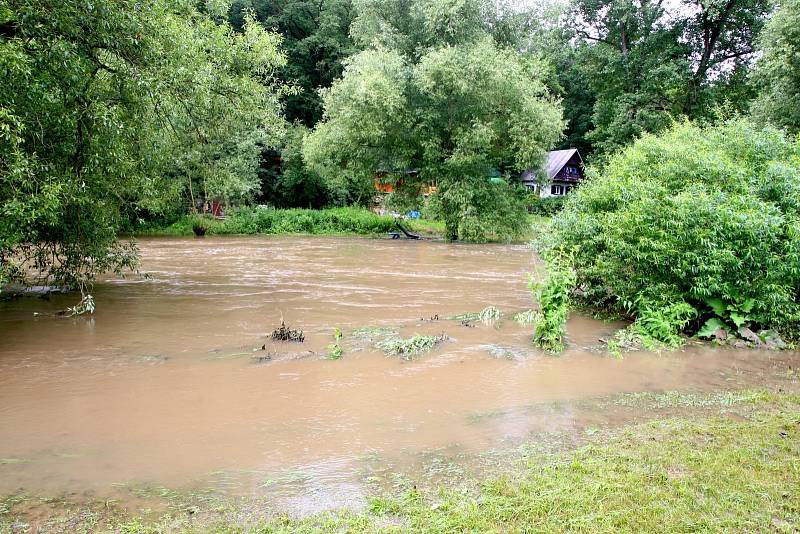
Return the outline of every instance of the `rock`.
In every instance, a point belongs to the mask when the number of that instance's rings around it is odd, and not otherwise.
[[[741,337],[742,338],[752,343],[757,346],[761,346],[762,344],[761,338],[755,333],[747,327],[741,327],[738,332]]]
[[[772,350],[781,350],[786,348],[786,344],[780,337],[776,332],[769,330],[759,331],[758,335],[762,340],[767,349]]]
[[[727,331],[723,328],[718,328],[714,333],[714,335],[717,341],[721,343],[725,341],[728,337],[728,335]]]

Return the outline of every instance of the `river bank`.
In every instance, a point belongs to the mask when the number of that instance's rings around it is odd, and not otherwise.
[[[236,210],[222,219],[196,215],[186,215],[169,224],[159,223],[144,223],[130,227],[132,235],[142,237],[175,236],[193,236],[195,227],[201,227],[206,235],[311,235],[385,237],[391,232],[398,232],[397,218],[391,215],[380,215],[364,208],[353,207],[321,209],[276,209],[255,207]],[[426,239],[444,239],[445,226],[443,221],[421,218],[400,220],[401,224],[408,230]],[[514,243],[528,243],[536,233],[535,227],[543,224],[548,218],[538,215],[528,215],[529,231],[518,237]]]

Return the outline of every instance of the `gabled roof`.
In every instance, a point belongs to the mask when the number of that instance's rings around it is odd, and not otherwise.
[[[556,175],[578,151],[574,148],[570,149],[552,151],[548,153],[548,158],[545,167],[547,171],[548,179],[553,179]],[[578,153],[578,158],[582,160]]]

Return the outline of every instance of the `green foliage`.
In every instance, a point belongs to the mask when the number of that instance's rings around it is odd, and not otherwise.
[[[272,71],[285,60],[278,50],[279,38],[247,22],[244,33],[235,36],[226,25],[217,24],[191,1],[78,0],[70,2],[46,0],[11,0],[0,7],[0,69],[3,73],[0,100],[0,281],[40,281],[74,287],[90,283],[98,273],[138,268],[136,246],[116,241],[123,215],[129,209],[159,213],[183,199],[193,204],[197,195],[244,198],[257,187],[258,144],[276,140],[282,126],[277,101],[279,90],[272,82]]]
[[[603,170],[591,169],[588,181],[567,199],[564,210],[554,218],[550,230],[540,235],[540,246],[548,259],[568,254],[577,276],[575,285],[590,305],[636,317],[635,329],[667,344],[674,345],[680,332],[695,333],[710,318],[757,327],[774,328],[793,338],[800,332],[800,145],[774,129],[762,128],[743,120],[736,120],[705,129],[690,123],[679,124],[660,136],[647,135],[609,161]]]
[[[520,196],[510,181],[490,182],[491,169],[505,169],[509,174],[540,165],[562,130],[561,112],[542,81],[547,68],[543,62],[498,47],[482,28],[479,4],[470,0],[411,3],[411,22],[406,17],[394,22],[386,13],[399,6],[399,2],[371,2],[362,7],[354,33],[375,46],[349,59],[342,78],[323,94],[325,117],[305,142],[304,158],[315,171],[334,180],[345,178],[371,184],[376,170],[388,171],[390,181],[421,193],[421,184],[437,184],[439,190],[431,199],[429,209],[447,224],[447,238],[480,241],[488,239],[510,239],[525,232],[525,210]],[[398,23],[395,32],[387,29]]]
[[[564,202],[566,197],[562,196],[540,197],[538,193],[532,193],[526,197],[525,204],[529,213],[545,217],[551,217],[557,213],[563,208]]]
[[[366,209],[353,207],[318,210],[300,209],[276,209],[264,207],[254,207],[235,210],[222,221],[209,218],[202,218],[203,224],[207,224],[207,233],[212,235],[235,234],[345,234],[371,235],[384,234],[394,230],[396,220],[392,217],[378,215]],[[181,219],[167,228],[143,228],[141,234],[191,235],[193,226],[198,221],[198,217],[189,216]]]
[[[347,191],[342,191],[332,187],[318,174],[306,166],[302,157],[303,138],[309,132],[303,125],[294,125],[287,133],[280,155],[280,172],[268,175],[266,179],[262,179],[262,189],[260,197],[277,208],[308,208],[319,209],[327,206],[344,204],[348,199]]]
[[[716,316],[708,319],[701,329],[699,330],[697,335],[701,337],[711,337],[720,329],[730,332],[737,332],[740,328],[749,326],[753,318],[750,314],[754,309],[756,302],[752,297],[742,301],[741,299],[735,302],[726,302],[719,298],[706,299],[706,303]]]
[[[340,359],[343,355],[343,350],[340,344],[343,335],[340,329],[336,327],[334,334],[334,343],[328,345],[327,348],[328,353],[327,358],[332,360],[336,360]]]
[[[717,107],[723,105],[735,111],[745,111],[753,94],[747,79],[747,73],[755,52],[754,41],[772,8],[770,0],[751,0],[732,2],[697,2],[686,0],[670,3],[627,0],[575,0],[563,19],[572,20],[570,31],[565,31],[560,23],[555,32],[562,45],[551,51],[559,65],[559,81],[565,91],[565,103],[570,121],[568,135],[576,147],[590,141],[593,149],[609,155],[645,133],[659,132],[669,127],[673,118],[683,116],[695,119],[713,116]]]
[[[532,277],[530,285],[535,300],[539,306],[539,310],[533,322],[535,330],[533,338],[534,344],[551,353],[560,353],[565,347],[563,339],[571,302],[571,294],[576,282],[576,277],[572,268],[565,263],[554,260],[548,266],[548,278],[543,282],[537,282]]]
[[[285,117],[291,122],[298,121],[311,128],[322,116],[322,104],[318,89],[330,86],[333,81],[341,75],[343,60],[357,51],[350,34],[350,26],[356,12],[351,0],[233,0],[229,10],[229,20],[234,27],[241,30],[245,27],[248,12],[252,10],[258,22],[264,27],[275,31],[282,36],[283,48],[288,60],[277,72],[278,79],[297,89],[283,97]]]
[[[431,351],[448,338],[443,334],[438,336],[422,335],[417,334],[409,338],[392,338],[376,343],[376,347],[391,355],[400,356],[406,360],[410,360],[414,357]]]
[[[754,73],[754,78],[759,90],[757,98],[753,105],[753,113],[759,119],[765,119],[793,133],[800,133],[800,0],[786,0],[780,2],[778,10],[766,25],[759,38],[759,47],[762,53]]]

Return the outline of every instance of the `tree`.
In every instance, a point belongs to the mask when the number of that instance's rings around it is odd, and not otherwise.
[[[800,3],[796,0],[782,1],[779,9],[765,27],[759,41],[759,46],[763,54],[753,75],[760,94],[753,105],[753,113],[758,119],[766,120],[793,133],[800,133]]]
[[[524,223],[524,212],[511,180],[490,180],[490,172],[498,169],[509,174],[542,164],[546,150],[558,140],[563,126],[560,108],[542,81],[547,68],[540,60],[522,58],[518,52],[500,49],[481,27],[479,4],[458,0],[442,0],[438,2],[416,2],[409,6],[409,13],[424,20],[411,34],[400,34],[401,29],[374,33],[374,47],[355,56],[346,66],[343,78],[322,94],[325,106],[324,119],[307,139],[304,156],[322,175],[339,175],[371,184],[376,171],[385,171],[398,190],[419,196],[423,184],[438,184],[434,201],[445,221],[448,239],[482,240],[491,237],[504,239],[520,234]],[[361,12],[358,18],[362,35],[369,35],[368,28],[387,27],[379,16],[363,20]],[[401,2],[369,3],[373,8],[397,8]]]
[[[282,63],[277,37],[251,24],[243,35],[235,36],[227,27],[215,23],[191,1],[140,0],[10,0],[0,10],[0,70],[5,74],[0,92],[0,278],[26,281],[32,269],[44,282],[82,288],[99,273],[137,267],[136,247],[116,240],[122,211],[131,205],[158,209],[186,190],[205,187],[208,195],[245,194],[255,179],[255,142],[274,137],[281,125],[276,90],[271,84],[270,72]]]
[[[285,116],[290,123],[298,121],[311,128],[322,116],[322,103],[317,89],[328,87],[342,74],[342,61],[357,51],[349,31],[355,12],[351,0],[236,0],[230,5],[229,20],[234,27],[241,30],[245,27],[246,13],[252,12],[263,26],[280,34],[283,38],[283,47],[288,61],[277,73],[280,80],[298,90],[285,94],[283,100]]]
[[[588,79],[595,94],[592,129],[586,137],[603,152],[610,153],[643,133],[662,131],[677,117],[701,118],[713,115],[717,106],[724,105],[738,111],[744,111],[753,95],[745,75],[755,54],[754,41],[772,7],[769,0],[687,0],[672,4],[642,0],[576,0],[569,15],[574,36],[579,39],[578,60],[561,76],[571,79]],[[577,98],[585,101],[581,84],[572,84],[577,91]]]

